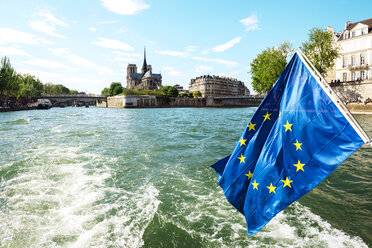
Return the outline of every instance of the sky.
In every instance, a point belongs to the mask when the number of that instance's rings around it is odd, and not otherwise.
[[[69,88],[88,93],[98,94],[113,82],[120,82],[126,87],[126,68],[129,63],[137,64],[138,69],[142,68],[144,47],[146,47],[147,63],[151,65],[154,73],[162,73],[163,85],[181,84],[187,90],[191,79],[201,75],[217,75],[235,78],[243,82],[251,90],[250,64],[255,57],[266,48],[280,45],[283,41],[290,41],[295,48],[307,41],[309,30],[314,27],[324,28],[331,25],[337,31],[342,31],[347,21],[356,22],[372,17],[372,0],[361,0],[352,5],[349,0],[325,1],[292,1],[208,0],[74,0],[55,1],[49,0],[0,0],[0,57],[8,56],[17,73],[36,75],[43,83],[63,84]]]

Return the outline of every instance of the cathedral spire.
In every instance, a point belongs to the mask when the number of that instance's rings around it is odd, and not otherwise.
[[[142,74],[144,74],[148,71],[147,67],[146,56],[146,50],[144,46],[144,60],[142,68]]]

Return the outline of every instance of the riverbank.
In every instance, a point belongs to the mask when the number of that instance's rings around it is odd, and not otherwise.
[[[351,103],[346,105],[349,110],[352,114],[365,114],[372,115],[372,104],[370,103],[366,104],[362,103]]]

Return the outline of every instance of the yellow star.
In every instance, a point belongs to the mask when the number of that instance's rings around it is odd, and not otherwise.
[[[247,145],[245,143],[246,139],[241,138],[239,142],[240,142],[240,146],[245,145]]]
[[[272,113],[269,114],[267,111],[266,115],[263,115],[263,117],[265,117],[264,121],[268,120],[266,119],[271,120],[270,117],[270,116]]]
[[[300,144],[296,138],[296,143],[292,143],[296,146],[296,151],[299,149],[302,151],[301,145],[303,144],[301,142]]]
[[[258,187],[259,183],[258,182],[257,184],[255,179],[253,183],[252,182],[253,188],[253,189],[257,189],[258,191]]]
[[[252,178],[253,173],[251,173],[250,170],[248,174],[244,174],[248,177],[248,179]]]
[[[255,132],[255,125],[257,124],[253,124],[250,122],[249,126],[248,124],[249,130],[249,131],[253,129]]]
[[[296,173],[299,169],[300,170],[304,171],[303,166],[306,164],[301,164],[299,160],[298,159],[298,163],[297,164],[293,164],[297,169],[296,168]]]
[[[245,163],[245,158],[247,157],[244,157],[241,153],[241,156],[237,158],[240,160],[240,163],[243,163],[241,162]]]
[[[289,124],[288,120],[287,119],[287,124],[286,125],[282,125],[286,128],[285,132],[289,130],[292,131],[291,126],[294,124]]]
[[[267,187],[270,191],[269,190],[269,194],[273,192],[273,193],[277,194],[275,193],[275,189],[278,187],[274,187],[272,184],[272,182],[270,186],[267,186]]]
[[[294,180],[289,180],[287,176],[286,179],[287,180],[281,180],[284,184],[283,188],[287,186],[289,186],[291,189],[291,184],[293,181]]]

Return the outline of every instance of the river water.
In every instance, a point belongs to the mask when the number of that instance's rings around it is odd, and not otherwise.
[[[210,165],[231,153],[255,108],[205,108],[137,109],[71,108],[54,108],[49,110],[40,110],[0,113],[0,247],[231,247],[367,247],[372,245],[372,147],[365,145],[350,157],[315,189],[278,215],[261,231],[255,235],[247,237],[244,217],[228,203],[217,183],[217,177]],[[358,121],[372,137],[372,116],[357,116]]]

